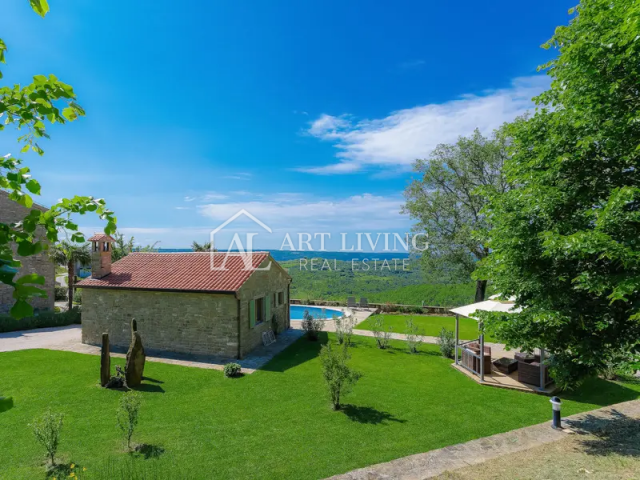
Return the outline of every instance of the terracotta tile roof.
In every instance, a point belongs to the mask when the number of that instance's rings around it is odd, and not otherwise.
[[[97,233],[92,236],[92,237],[87,240],[90,241],[104,241],[115,242],[115,239],[108,235],[103,233]]]
[[[245,266],[245,257],[254,269],[270,256],[268,252],[254,252],[248,257],[235,253],[213,253],[213,262],[215,267],[225,266],[225,270],[212,270],[210,252],[178,253],[147,253],[137,252],[128,255],[112,265],[112,272],[101,279],[87,278],[78,283],[76,287],[115,288],[157,290],[170,290],[216,292],[236,292],[251,275],[254,270]]]

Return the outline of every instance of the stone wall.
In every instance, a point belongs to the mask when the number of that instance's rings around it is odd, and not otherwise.
[[[16,277],[17,278],[25,274],[36,273],[45,277],[45,285],[40,287],[44,289],[47,293],[47,298],[35,298],[30,301],[31,305],[36,309],[41,310],[53,310],[55,299],[54,295],[55,279],[55,265],[49,260],[47,252],[44,251],[39,254],[26,257],[17,257],[23,264]],[[16,202],[9,199],[7,192],[0,190],[0,223],[8,224],[20,221],[28,214],[29,210]],[[3,284],[0,284],[0,314],[6,313],[10,310],[14,303],[13,294],[13,289]],[[33,208],[44,211],[46,208],[34,204]]]
[[[83,297],[82,316],[82,342],[100,346],[102,333],[109,333],[110,343],[116,347],[127,348],[130,342],[130,325],[132,317],[136,319],[145,349],[150,352],[174,352],[198,355],[213,355],[235,358],[238,353],[238,325],[237,320],[238,302],[234,294],[185,293],[179,292],[160,292],[136,290],[121,290],[105,288],[84,288],[82,292]]]
[[[276,301],[278,292],[284,292],[284,302],[276,305],[271,299],[271,315],[275,314],[278,324],[278,332],[290,328],[287,291],[291,279],[282,268],[271,259],[273,263],[270,269],[264,271],[256,270],[237,293],[240,300],[240,356],[242,357],[262,343],[262,333],[272,328],[271,320],[257,324],[251,329],[249,315],[249,302],[260,297],[276,294]],[[260,266],[264,268],[268,263],[268,259]]]

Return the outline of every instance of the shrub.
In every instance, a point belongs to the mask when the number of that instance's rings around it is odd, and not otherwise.
[[[138,422],[139,411],[141,404],[141,398],[140,394],[134,391],[128,391],[121,396],[116,415],[117,423],[120,429],[123,433],[126,446],[129,451],[131,450],[131,439]]]
[[[347,343],[337,347],[332,347],[331,342],[321,347],[320,357],[323,375],[334,410],[339,410],[341,407],[341,397],[349,393],[353,385],[362,377],[360,373],[351,369],[347,363],[350,358]]]
[[[616,380],[619,375],[626,375],[633,374],[634,370],[634,356],[624,351],[619,351],[621,352],[613,353],[605,359],[603,368],[600,371],[600,375],[607,380]]]
[[[410,353],[418,353],[418,348],[423,342],[423,338],[422,333],[418,326],[414,324],[412,317],[406,320],[406,343]]]
[[[36,419],[30,425],[36,439],[46,450],[52,466],[55,466],[55,457],[59,444],[64,415],[52,413],[49,409],[43,416]]]
[[[335,326],[336,334],[339,345],[346,342],[347,346],[351,344],[351,339],[353,331],[353,326],[354,324],[351,317],[338,317],[335,315],[332,316]]]
[[[377,316],[372,319],[371,322],[373,334],[377,344],[378,348],[383,349],[388,348],[391,336],[392,331],[392,327],[390,325],[387,329],[382,316]]]
[[[241,366],[237,363],[227,363],[224,367],[224,376],[228,378],[234,377],[238,376],[241,372]]]
[[[324,324],[323,319],[319,318],[314,318],[306,309],[303,315],[302,328],[307,333],[307,338],[311,341],[317,341],[319,332],[323,330]]]
[[[455,341],[454,332],[443,327],[441,331],[437,340],[442,356],[448,358],[453,358],[455,350]]]
[[[80,309],[74,308],[70,311],[63,312],[47,311],[40,312],[32,316],[17,320],[9,315],[0,315],[0,333],[41,328],[64,326],[75,324],[80,324],[81,320]]]
[[[82,289],[76,289],[74,293],[74,299],[73,297],[74,303],[74,304],[81,305],[82,303]]]
[[[60,301],[67,300],[68,296],[68,288],[66,287],[60,286],[56,286],[55,289],[55,301]]]

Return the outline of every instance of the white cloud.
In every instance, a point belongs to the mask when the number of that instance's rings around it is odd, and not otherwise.
[[[190,202],[196,201],[201,202],[206,202],[216,200],[220,200],[228,198],[228,195],[216,192],[206,192],[206,193],[190,196],[185,196],[183,201]]]
[[[516,78],[509,88],[487,91],[480,95],[465,95],[458,99],[440,104],[430,104],[397,111],[383,118],[353,122],[348,115],[335,116],[324,114],[310,124],[307,133],[319,139],[333,143],[338,152],[335,156],[340,160],[336,163],[315,167],[301,167],[296,170],[316,174],[341,174],[350,173],[372,166],[385,169],[391,168],[408,170],[415,159],[427,157],[438,144],[455,142],[460,135],[470,135],[476,127],[484,134],[489,134],[504,123],[530,110],[533,106],[531,99],[548,87],[548,78],[544,76]]]
[[[238,173],[230,175],[226,175],[221,178],[227,179],[240,180],[247,180],[251,179],[252,175],[251,173],[243,172],[238,172]]]
[[[225,199],[229,197],[225,194],[218,193],[214,192],[209,192],[202,195],[199,199],[199,201],[207,202],[208,201]]]
[[[369,231],[376,229],[384,229],[388,231],[393,229],[404,228],[408,225],[407,217],[399,213],[404,200],[399,196],[389,197],[364,194],[335,200],[315,199],[304,201],[292,194],[284,195],[265,201],[234,202],[199,205],[198,210],[201,215],[217,222],[223,222],[243,208],[275,230],[282,231],[301,231],[305,230],[320,231],[328,228],[335,233],[341,229]]]
[[[344,115],[337,117],[326,114],[322,114],[318,119],[310,123],[310,127],[308,131],[309,134],[326,140],[331,139],[339,139],[343,130],[349,128],[351,124],[346,115]]]
[[[248,201],[232,200],[177,208],[195,209],[201,217],[192,224],[174,227],[162,222],[152,225],[138,226],[130,224],[120,224],[117,230],[127,238],[134,236],[136,243],[145,245],[160,242],[158,246],[164,248],[189,248],[193,240],[200,242],[208,241],[210,232],[244,208],[274,231],[270,234],[258,229],[248,218],[239,218],[216,235],[215,244],[225,249],[230,245],[234,234],[242,235],[258,231],[254,245],[256,249],[271,248],[280,249],[287,232],[298,249],[298,233],[329,233],[326,246],[328,250],[339,250],[341,246],[341,232],[349,235],[348,245],[352,245],[356,240],[355,232],[372,233],[374,240],[377,233],[403,233],[410,230],[410,219],[399,212],[404,200],[400,195],[388,196],[366,194],[337,198],[315,198],[306,194],[282,193],[260,199],[251,197]],[[104,226],[80,226],[86,238],[102,230]],[[314,248],[319,248],[316,240]]]

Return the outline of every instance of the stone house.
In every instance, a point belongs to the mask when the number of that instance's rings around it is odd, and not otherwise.
[[[130,343],[130,321],[135,318],[146,351],[241,358],[263,342],[262,334],[277,325],[277,331],[290,328],[289,305],[289,287],[292,277],[266,252],[254,252],[249,254],[197,252],[189,253],[132,253],[111,265],[110,245],[113,239],[105,235],[97,235],[89,239],[92,243],[92,276],[78,283],[75,288],[82,288],[82,343],[100,345],[102,333],[108,333],[111,345],[125,349]]]
[[[46,251],[43,251],[38,254],[26,257],[15,257],[21,261],[22,265],[16,276],[16,279],[26,274],[36,273],[45,277],[45,284],[37,287],[44,289],[47,293],[47,298],[31,298],[30,303],[36,311],[53,310],[55,301],[54,291],[55,289],[55,265],[50,260]],[[0,223],[7,224],[15,223],[23,220],[30,210],[9,198],[9,193],[0,189]],[[8,313],[14,303],[13,294],[13,289],[3,284],[0,284],[0,314],[4,314]],[[40,205],[33,204],[32,209],[45,211],[48,209]],[[37,232],[43,235],[42,232]]]

